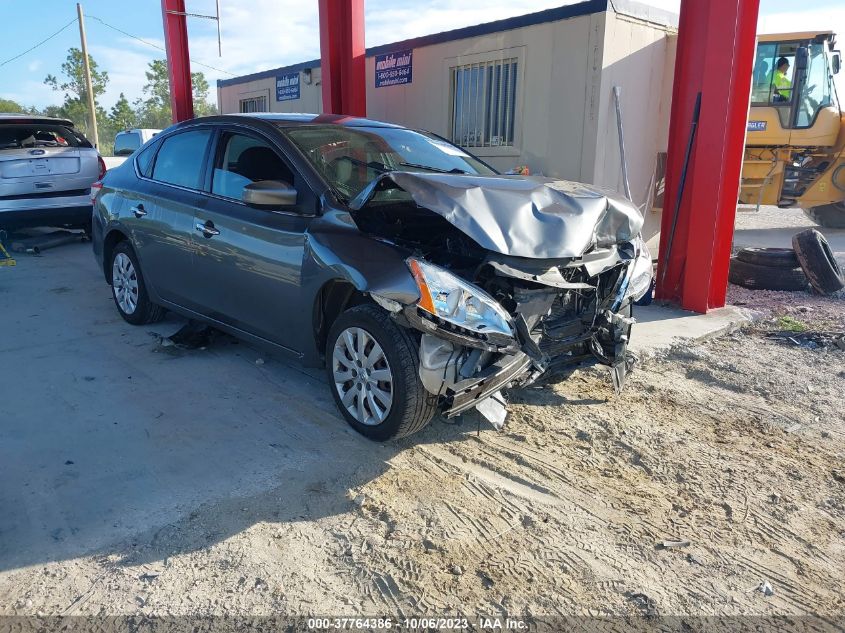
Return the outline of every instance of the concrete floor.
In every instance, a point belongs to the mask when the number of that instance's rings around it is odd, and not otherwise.
[[[15,268],[0,268],[0,493],[0,571],[75,556],[170,522],[204,502],[252,495],[285,484],[293,493],[330,471],[356,483],[362,463],[375,470],[397,448],[388,448],[363,440],[340,419],[320,375],[274,359],[249,347],[224,340],[204,350],[184,351],[161,347],[155,334],[173,334],[184,322],[174,317],[154,326],[132,327],[117,314],[109,290],[95,264],[89,243],[62,246],[37,257],[21,255]]]
[[[739,328],[750,320],[749,314],[746,310],[731,306],[710,311],[703,315],[669,306],[653,304],[648,306],[636,306],[634,312],[636,321],[631,334],[630,350],[643,359],[683,342],[701,341],[721,335]]]
[[[172,316],[157,326],[132,327],[117,316],[108,287],[96,267],[89,244],[73,244],[47,251],[40,257],[19,255],[17,268],[0,268],[0,495],[0,571],[52,560],[71,558],[176,520],[182,513],[208,501],[247,496],[281,485],[295,491],[326,475],[347,477],[351,488],[378,473],[401,446],[369,443],[350,430],[338,415],[320,374],[226,339],[204,350],[184,351],[159,346],[158,336],[174,333],[184,322]],[[705,338],[735,327],[745,319],[744,312],[730,308],[700,316],[678,310],[655,306],[638,309],[632,348],[646,356],[681,339]],[[787,246],[792,234],[809,223],[796,211],[767,210],[739,215],[736,245]],[[840,256],[845,255],[845,231],[825,231]]]

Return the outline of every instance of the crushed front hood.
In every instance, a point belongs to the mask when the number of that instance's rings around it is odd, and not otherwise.
[[[518,257],[549,259],[579,257],[594,246],[600,248],[631,240],[640,233],[644,218],[632,203],[605,190],[585,184],[542,177],[498,176],[405,172],[394,171],[382,174],[371,182],[348,206],[354,211],[363,209],[378,191],[397,187],[407,192],[417,205],[440,215],[484,248],[497,253]]]

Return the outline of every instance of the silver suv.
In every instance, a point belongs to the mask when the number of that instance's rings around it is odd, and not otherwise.
[[[0,114],[0,228],[16,228],[24,226],[66,226],[90,229],[91,217],[91,185],[105,175],[106,167],[97,151],[69,120],[16,114]]]

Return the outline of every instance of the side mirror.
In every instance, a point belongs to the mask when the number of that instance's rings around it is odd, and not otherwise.
[[[841,64],[841,55],[840,51],[833,51],[831,59],[831,69],[833,74],[838,74],[840,70]]]
[[[266,180],[252,183],[244,187],[242,194],[242,200],[246,205],[261,207],[287,207],[295,205],[297,201],[297,191],[288,182],[281,181]]]
[[[795,67],[797,71],[805,71],[808,67],[809,58],[808,47],[803,46],[796,48],[795,61]]]

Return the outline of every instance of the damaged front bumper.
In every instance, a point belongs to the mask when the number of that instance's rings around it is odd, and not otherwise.
[[[441,338],[443,332],[425,333],[421,336],[419,376],[426,390],[441,399],[443,416],[452,417],[477,407],[483,415],[497,427],[501,426],[495,415],[479,406],[489,398],[496,397],[501,401],[500,390],[528,386],[542,377],[557,373],[566,367],[587,362],[596,362],[610,366],[613,385],[618,392],[624,384],[625,375],[632,367],[632,358],[626,351],[633,319],[619,314],[608,316],[607,323],[585,329],[563,341],[552,341],[559,353],[555,357],[546,352],[549,348],[538,333],[529,334],[516,351],[511,345],[503,351],[490,351],[491,346],[469,348],[457,342],[454,333],[444,332],[448,338]]]
[[[506,402],[500,391],[524,386],[578,364],[599,363],[609,367],[612,383],[617,392],[623,388],[626,375],[632,368],[633,358],[627,349],[633,323],[629,306],[650,282],[650,257],[635,244],[633,250],[616,249],[586,262],[575,262],[585,270],[582,281],[570,281],[556,268],[539,274],[512,268],[506,263],[498,266],[497,273],[517,280],[524,285],[514,288],[511,296],[512,332],[509,336],[500,331],[475,331],[455,324],[416,305],[405,306],[397,310],[408,326],[421,332],[419,377],[426,390],[438,398],[442,414],[450,418],[476,407],[497,429],[502,427],[506,413]],[[642,273],[648,259],[647,276]]]

